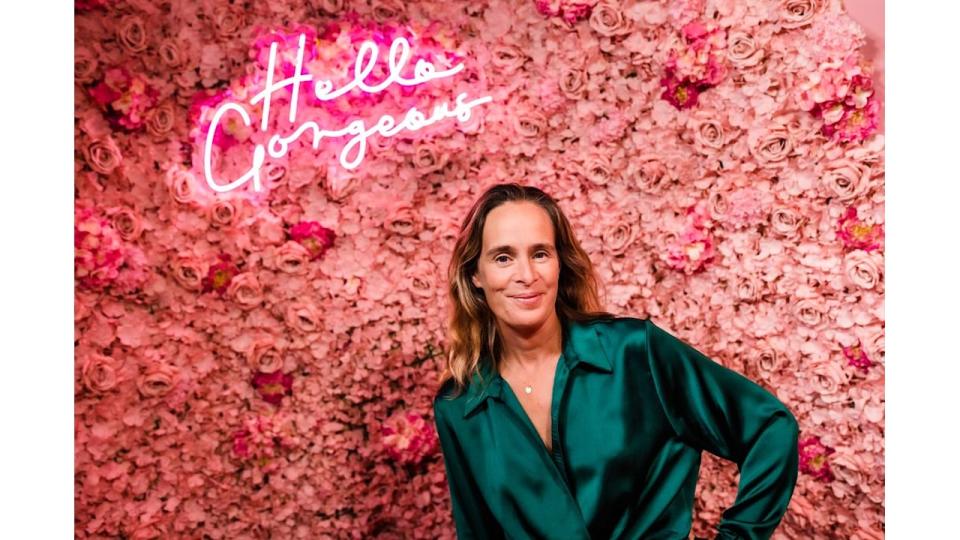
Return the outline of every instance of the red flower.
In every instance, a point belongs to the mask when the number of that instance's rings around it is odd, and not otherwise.
[[[812,436],[798,442],[799,460],[799,467],[801,472],[812,475],[817,480],[824,482],[830,482],[834,480],[834,476],[831,470],[827,457],[836,451],[832,448],[824,446],[821,442],[819,436]]]
[[[855,207],[849,207],[839,221],[837,227],[837,236],[843,242],[844,248],[851,250],[860,249],[868,252],[881,248],[881,241],[883,237],[883,225],[869,224],[857,218],[857,211]]]
[[[689,81],[676,79],[671,73],[667,77],[662,78],[661,83],[665,88],[661,97],[679,109],[694,107],[697,103],[699,92],[697,85]]]
[[[289,374],[285,374],[280,370],[269,373],[256,372],[252,380],[252,384],[264,400],[271,404],[279,406],[284,396],[292,394],[292,387],[293,377]]]
[[[871,367],[875,364],[867,357],[866,353],[862,348],[859,341],[857,345],[850,347],[842,347],[843,353],[848,360],[848,364],[860,368],[863,372],[867,372],[869,367]]]
[[[311,260],[316,260],[322,257],[325,252],[334,245],[335,235],[334,231],[325,227],[314,221],[306,221],[298,223],[291,228],[290,233],[291,239],[303,245],[311,254]]]
[[[214,291],[222,296],[231,282],[234,276],[239,273],[239,268],[232,262],[232,258],[229,254],[223,253],[219,255],[220,262],[213,264],[210,268],[207,275],[202,281],[203,293]]]

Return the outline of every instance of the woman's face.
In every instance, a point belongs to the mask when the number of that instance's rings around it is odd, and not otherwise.
[[[560,271],[560,267],[555,245],[553,225],[547,212],[537,204],[528,202],[508,202],[492,210],[487,216],[482,235],[482,248],[478,263],[478,271],[471,277],[473,284],[484,291],[487,304],[500,322],[516,328],[535,328],[541,326],[549,317],[554,316]],[[523,296],[534,296],[528,300]]]

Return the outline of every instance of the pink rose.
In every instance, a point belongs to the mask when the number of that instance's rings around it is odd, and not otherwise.
[[[872,289],[877,286],[882,278],[878,267],[878,263],[882,264],[882,261],[874,260],[880,258],[875,254],[871,254],[860,250],[850,252],[845,256],[844,265],[844,272],[848,281],[857,287],[864,289]]]
[[[88,84],[93,82],[97,77],[98,60],[96,54],[88,48],[81,45],[76,45],[74,55],[74,65],[75,81],[82,84]]]
[[[852,448],[845,448],[841,447],[836,449],[836,453],[831,457],[831,466],[837,480],[855,488],[860,488],[865,487],[866,480],[864,472],[869,471],[870,467],[863,453],[859,452]]]
[[[423,229],[422,216],[419,210],[405,205],[394,209],[391,215],[387,217],[384,228],[391,233],[403,236],[415,236]]]
[[[774,209],[771,214],[770,219],[770,225],[772,230],[776,233],[787,238],[795,238],[799,233],[799,229],[805,223],[805,218],[792,208],[780,206]]]
[[[786,129],[778,128],[767,131],[752,131],[748,136],[748,144],[751,152],[761,166],[771,165],[775,165],[785,160],[793,151],[794,141]]]
[[[311,333],[319,331],[322,325],[322,320],[318,311],[313,305],[307,302],[293,302],[287,308],[285,312],[285,322],[291,328],[302,333]]]
[[[547,125],[546,118],[541,114],[533,110],[524,111],[522,110],[510,118],[515,133],[523,138],[536,139],[541,137],[547,132]]]
[[[174,108],[169,102],[167,102],[156,107],[147,113],[146,129],[152,136],[161,138],[167,135],[173,130],[176,120]]]
[[[782,26],[789,29],[796,28],[810,24],[817,12],[820,0],[782,0],[779,10],[779,18]]]
[[[277,347],[272,339],[263,339],[253,344],[247,355],[249,366],[256,371],[267,374],[275,372],[279,370],[283,367],[284,359],[284,354],[283,350]]]
[[[212,16],[213,27],[217,36],[221,38],[233,38],[237,36],[246,24],[244,12],[229,6],[220,5],[214,8]]]
[[[700,113],[691,119],[689,126],[693,131],[694,146],[698,152],[708,155],[713,155],[726,144],[725,131],[722,123],[711,115],[704,113]]]
[[[635,219],[629,218],[624,218],[620,220],[604,229],[601,239],[603,245],[606,252],[614,256],[622,255],[632,245],[636,238],[637,234],[637,229],[635,225]]]
[[[407,290],[414,296],[427,299],[435,298],[438,292],[437,284],[438,278],[436,268],[433,263],[427,260],[420,260],[404,268],[404,279],[407,284]]]
[[[277,269],[286,273],[302,275],[308,271],[308,264],[311,258],[310,253],[307,249],[299,243],[294,241],[288,241],[278,248],[275,254],[275,262]]]
[[[361,183],[360,179],[352,174],[348,171],[342,171],[338,168],[328,166],[322,177],[322,185],[327,196],[331,201],[338,202],[343,202],[360,187]]]
[[[584,98],[586,88],[586,81],[587,77],[582,69],[566,66],[561,69],[559,79],[559,87],[564,96],[570,99],[577,100]]]
[[[148,40],[144,23],[142,19],[137,15],[127,15],[122,17],[116,27],[116,34],[117,42],[127,51],[131,53],[139,53],[145,51],[148,45]]]
[[[175,376],[177,371],[175,367],[166,365],[152,367],[139,377],[137,383],[138,390],[146,398],[161,397],[167,394],[173,389]]]
[[[100,139],[96,139],[91,142],[84,148],[86,161],[94,171],[104,175],[109,175],[119,166],[122,161],[122,156],[120,150],[114,140],[109,137]]]
[[[400,255],[410,255],[416,251],[418,242],[414,239],[409,238],[401,235],[390,235],[384,242],[385,246],[392,251]]]
[[[331,15],[339,15],[343,9],[344,0],[321,0],[312,3],[322,12]]]
[[[871,186],[871,179],[872,171],[868,166],[860,162],[844,158],[830,164],[828,169],[821,177],[824,184],[837,199],[842,202],[849,202],[867,192]]]
[[[181,204],[189,204],[197,200],[199,193],[198,181],[192,172],[186,170],[176,169],[171,169],[168,173],[166,177],[168,184],[168,190],[172,198],[177,202]]]
[[[157,53],[161,61],[166,68],[174,68],[179,67],[183,60],[183,55],[176,39],[168,38],[160,42],[157,47]]]
[[[842,393],[842,388],[850,381],[850,375],[843,365],[834,358],[829,358],[805,366],[803,371],[809,380],[812,387],[826,403],[836,402],[846,398]]]
[[[605,154],[600,154],[592,153],[585,157],[581,167],[582,174],[593,184],[599,186],[603,186],[608,184],[613,176],[609,159]]]
[[[201,290],[204,278],[207,274],[208,270],[208,265],[189,256],[179,256],[171,265],[172,274],[174,279],[180,286],[189,291],[198,292]]]
[[[234,276],[227,289],[227,294],[239,305],[245,309],[250,309],[261,305],[263,298],[262,290],[255,274],[251,272],[245,272]]]
[[[623,32],[625,28],[623,13],[618,6],[604,1],[594,6],[589,18],[589,26],[600,35],[609,37],[617,35]]]
[[[115,210],[111,214],[111,223],[114,229],[124,241],[135,241],[140,235],[143,229],[142,223],[139,216],[131,208],[123,207]]]
[[[667,167],[658,155],[642,155],[631,161],[628,165],[634,174],[632,175],[635,183],[640,190],[644,192],[657,192],[664,180],[669,181],[669,172]]]
[[[419,176],[423,176],[442,169],[450,161],[448,152],[438,153],[436,146],[431,143],[421,143],[416,146],[412,159],[413,168]]]
[[[730,32],[727,38],[727,57],[731,64],[741,69],[755,66],[764,58],[765,54],[764,50],[758,47],[754,37],[750,34],[741,30],[735,30]]]
[[[209,218],[211,223],[216,227],[225,228],[233,224],[236,217],[236,210],[232,202],[223,199],[219,199],[209,206]]]
[[[96,393],[103,393],[115,387],[118,381],[118,377],[117,372],[119,368],[119,364],[114,358],[96,353],[91,353],[86,359],[82,368],[82,377],[84,385],[92,391]]]
[[[765,344],[757,351],[755,362],[759,373],[766,381],[771,381],[779,376],[782,370],[787,365],[787,358],[783,355],[775,348]]]
[[[508,75],[512,74],[522,67],[527,59],[527,57],[520,48],[509,44],[501,43],[492,46],[490,52],[491,56],[490,63],[499,71],[504,75]]]
[[[823,320],[824,316],[823,298],[804,298],[794,303],[792,309],[795,317],[803,324],[810,327],[818,327]]]
[[[400,0],[372,0],[371,5],[371,13],[374,20],[379,23],[385,23],[392,22],[405,13],[405,3]]]
[[[754,303],[761,299],[763,288],[762,282],[758,279],[756,275],[751,274],[747,275],[741,275],[737,276],[735,284],[735,290],[737,298],[742,301],[748,303]]]

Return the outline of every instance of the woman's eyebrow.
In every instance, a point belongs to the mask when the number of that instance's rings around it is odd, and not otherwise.
[[[507,253],[515,253],[516,249],[510,245],[501,245],[490,248],[486,253],[487,256],[502,252]],[[545,249],[550,251],[554,251],[554,245],[547,243],[538,243],[530,246],[530,251]]]

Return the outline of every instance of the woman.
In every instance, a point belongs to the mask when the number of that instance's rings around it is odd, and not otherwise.
[[[479,199],[465,219],[450,262],[451,315],[447,364],[433,405],[451,494],[453,516],[460,539],[687,539],[690,533],[694,493],[703,449],[738,464],[740,477],[736,502],[723,512],[716,539],[769,539],[786,510],[798,475],[797,422],[786,406],[767,391],[741,375],[718,364],[648,320],[614,316],[601,310],[592,264],[574,236],[569,223],[553,199],[537,188],[507,184],[494,186]]]

